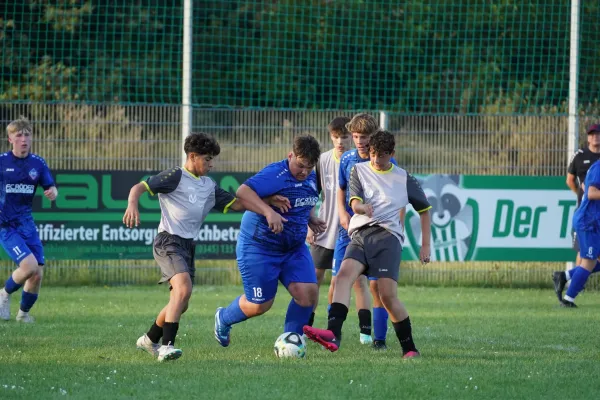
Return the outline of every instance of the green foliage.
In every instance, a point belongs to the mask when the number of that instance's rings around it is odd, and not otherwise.
[[[569,76],[570,1],[566,0],[501,0],[485,1],[411,0],[343,1],[339,0],[221,1],[194,0],[193,40],[193,103],[199,105],[312,109],[384,109],[396,112],[436,114],[516,114],[565,113]],[[70,101],[178,104],[181,100],[182,30],[182,5],[165,0],[119,1],[30,0],[26,1],[9,0],[0,4],[0,99],[23,101]],[[583,0],[581,13],[580,100],[584,108],[598,100],[600,89],[600,31],[596,27],[600,8],[597,1]]]

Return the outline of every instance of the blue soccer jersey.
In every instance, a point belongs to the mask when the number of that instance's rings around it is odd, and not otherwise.
[[[44,264],[44,258],[42,246],[32,216],[32,205],[34,194],[39,184],[45,191],[56,184],[44,159],[34,154],[30,154],[24,158],[17,158],[11,151],[0,155],[1,180],[0,185],[0,242],[7,253],[17,264],[31,253],[35,256],[39,264]]]
[[[590,168],[587,173],[585,180],[585,185],[583,197],[580,207],[575,212],[573,218],[573,228],[578,231],[589,231],[600,235],[600,201],[594,200],[589,200],[588,195],[589,187],[592,186],[600,190],[600,164],[597,160]]]
[[[274,251],[285,252],[305,243],[311,210],[317,204],[319,194],[317,190],[316,174],[313,172],[303,181],[298,180],[290,173],[287,159],[269,165],[244,183],[254,191],[262,198],[277,194],[289,199],[291,206],[289,211],[281,215],[288,221],[284,223],[283,231],[277,235],[270,230],[265,217],[250,211],[246,211],[243,216],[240,229],[240,238]]]
[[[43,158],[34,154],[30,154],[24,158],[17,158],[11,151],[0,155],[1,180],[0,195],[0,221],[5,222],[17,221],[25,219],[31,218],[33,198],[38,184],[45,190],[55,185],[54,180],[46,163]]]
[[[265,217],[250,211],[245,212],[242,219],[236,250],[238,266],[241,276],[245,294],[248,301],[258,304],[266,302],[275,297],[279,281],[286,287],[293,282],[316,283],[316,276],[313,262],[305,243],[311,211],[318,201],[316,175],[313,171],[304,181],[299,181],[290,173],[288,161],[284,160],[269,165],[244,183],[253,190],[262,198],[277,194],[288,198],[292,208],[282,215],[286,220],[281,233],[276,234],[271,231]]]

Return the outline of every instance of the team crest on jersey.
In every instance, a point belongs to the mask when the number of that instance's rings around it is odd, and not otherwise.
[[[334,178],[332,174],[330,174],[326,176],[326,186],[327,190],[333,190],[334,186]]]
[[[38,173],[36,169],[34,168],[29,171],[29,177],[33,180],[34,180],[38,177]]]
[[[374,193],[374,191],[370,184],[366,182],[364,182],[363,185],[363,191],[366,199],[370,199],[373,197]]]
[[[191,186],[187,188],[191,191],[191,192],[188,197],[190,203],[194,204],[197,202],[198,198],[197,194],[195,192],[195,188]]]
[[[309,184],[310,187],[315,191],[317,191],[316,183],[314,181],[310,181]]]

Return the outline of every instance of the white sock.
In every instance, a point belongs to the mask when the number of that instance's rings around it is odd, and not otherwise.
[[[10,295],[6,292],[5,288],[2,288],[0,291],[0,296],[8,296]]]

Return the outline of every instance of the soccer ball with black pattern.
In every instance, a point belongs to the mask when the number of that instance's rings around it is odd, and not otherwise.
[[[274,351],[277,357],[282,358],[304,358],[306,355],[306,344],[304,338],[300,335],[296,333],[292,332],[286,332],[279,336],[276,341],[274,345]]]

